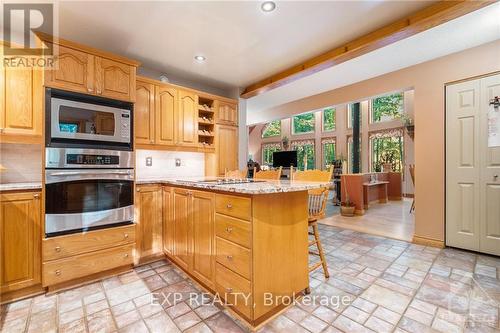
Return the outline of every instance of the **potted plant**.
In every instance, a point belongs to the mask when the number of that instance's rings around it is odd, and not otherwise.
[[[284,136],[282,139],[283,150],[285,150],[285,151],[289,149],[289,140],[287,136]]]
[[[404,113],[403,114],[400,118],[405,128],[408,135],[411,139],[414,139],[414,134],[415,128],[413,120],[408,114]]]
[[[355,216],[355,205],[350,199],[349,194],[347,188],[348,188],[347,179],[348,178],[344,177],[345,182],[344,180],[345,201],[341,202],[340,211],[342,216],[351,217]]]

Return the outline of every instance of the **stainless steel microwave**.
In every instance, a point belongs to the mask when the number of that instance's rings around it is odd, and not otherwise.
[[[112,148],[132,150],[132,131],[133,127],[132,116],[133,105],[130,103],[81,94],[50,89],[46,95],[46,116],[48,133],[47,138],[47,146],[53,147]]]

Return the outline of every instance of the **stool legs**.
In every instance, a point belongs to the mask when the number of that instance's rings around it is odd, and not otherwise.
[[[315,264],[309,268],[309,272],[313,271],[321,266],[323,267],[325,278],[329,278],[329,274],[326,260],[321,243],[319,236],[318,226],[316,221],[312,221],[314,222],[309,222],[309,226],[312,227],[313,232],[311,233],[314,237],[313,241],[309,243],[309,247],[310,246],[315,244],[318,250],[318,253],[312,252],[309,253],[311,254],[318,255],[320,258],[320,263]],[[307,294],[307,289],[306,292]]]

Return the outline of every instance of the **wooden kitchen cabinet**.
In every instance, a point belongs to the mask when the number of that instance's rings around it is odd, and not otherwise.
[[[173,189],[170,187],[165,187],[165,185],[162,189],[163,211],[162,217],[163,219],[163,251],[168,255],[174,255],[174,228],[173,193]]]
[[[137,224],[136,237],[137,254],[136,261],[144,261],[154,257],[162,253],[163,245],[162,207],[163,203],[161,186],[155,185],[137,185],[136,190],[135,202],[136,212],[135,216]]]
[[[94,93],[94,65],[95,57],[91,54],[71,48],[59,45],[59,53],[55,61],[55,69],[45,71],[45,85],[51,87],[83,93]]]
[[[178,144],[184,146],[198,146],[198,96],[191,92],[180,90],[179,93],[178,125]]]
[[[40,192],[5,192],[0,194],[0,289],[0,294],[19,290],[41,284],[41,215]]]
[[[218,101],[217,122],[217,123],[222,124],[236,126],[238,126],[238,109],[237,104],[223,101]]]
[[[184,269],[194,275],[197,279],[210,288],[214,288],[215,270],[215,251],[214,247],[215,231],[215,195],[209,192],[188,190],[180,188],[176,188],[164,190],[164,194],[167,192],[172,197],[170,202],[164,201],[164,207],[172,204],[172,218],[164,217],[164,227],[170,228],[171,240],[167,234],[164,238],[164,250],[167,255],[172,255],[175,261]],[[171,251],[173,246],[173,256]]]
[[[54,69],[46,69],[44,72],[44,86],[70,91],[94,95],[125,101],[135,101],[136,68],[141,64],[136,61],[76,43],[59,38],[53,48],[55,51],[55,64]],[[49,36],[37,31],[37,35],[41,42],[54,44],[54,40]]]
[[[95,82],[96,94],[101,96],[120,100],[131,101],[135,101],[135,93],[136,67],[116,61],[100,57],[95,57]]]
[[[175,145],[176,142],[175,127],[178,110],[178,94],[176,89],[165,85],[157,85],[155,89],[155,144],[164,145]]]
[[[42,73],[38,70],[27,68],[10,68],[3,66],[0,70],[0,138],[2,142],[23,143],[40,143],[42,139],[43,101]]]
[[[134,108],[134,117],[135,129],[134,131],[136,144],[153,144],[155,135],[155,85],[139,79],[136,82],[136,102]]]
[[[234,170],[238,169],[238,127],[233,126],[221,125],[217,125],[216,128],[217,135],[216,144],[216,151],[217,175],[220,176],[224,176],[226,170]]]

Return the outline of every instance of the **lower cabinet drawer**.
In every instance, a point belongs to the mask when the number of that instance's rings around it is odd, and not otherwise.
[[[251,283],[246,279],[233,272],[220,264],[216,264],[216,281],[215,288],[220,297],[224,298],[228,304],[230,304],[249,319],[252,319],[253,298],[251,292]]]
[[[244,277],[250,280],[251,262],[251,254],[250,250],[238,245],[225,240],[219,237],[216,237],[216,261],[221,264]]]
[[[216,214],[215,218],[216,230],[216,235],[220,237],[245,247],[250,248],[252,239],[251,234],[251,226],[250,222],[245,221],[231,217],[220,214]]]
[[[46,262],[43,263],[43,285],[48,286],[97,273],[122,266],[128,265],[133,263],[133,256],[134,244],[130,244],[124,246],[116,247],[75,256],[63,259]]]
[[[220,194],[216,194],[215,204],[216,208],[216,212],[219,213],[249,221],[251,220],[252,212],[252,206],[250,198],[231,195]]]
[[[44,239],[42,245],[43,257],[42,261],[54,260],[112,247],[122,245],[129,243],[135,242],[135,225],[129,225],[120,227],[98,230],[82,233],[67,235]]]

